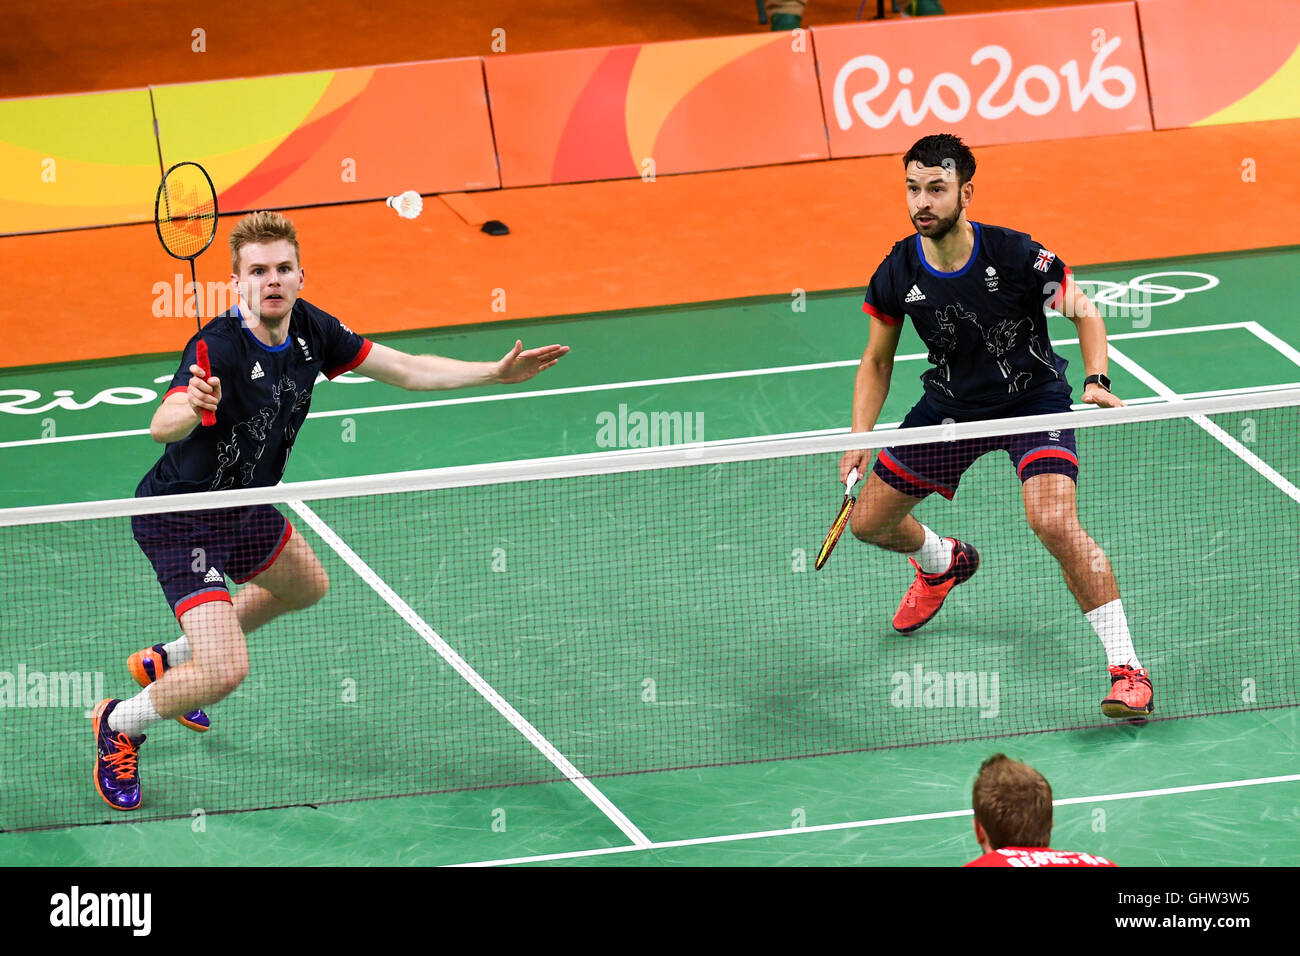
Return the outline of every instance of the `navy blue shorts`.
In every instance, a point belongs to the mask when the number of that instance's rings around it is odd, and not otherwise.
[[[998,449],[1006,451],[1022,483],[1035,475],[1047,473],[1065,474],[1077,483],[1078,471],[1077,449],[1073,429],[909,445],[880,449],[873,468],[874,473],[897,491],[922,499],[935,492],[952,500],[963,474],[982,455]],[[1017,405],[1001,417],[1021,417],[1070,411],[1070,397],[1065,394],[1053,392]],[[932,406],[925,396],[904,417],[901,428],[939,425],[952,420]]]
[[[178,619],[187,611],[209,601],[232,602],[224,577],[243,584],[269,568],[286,545],[292,533],[292,525],[271,504],[226,509],[140,515],[131,518],[134,538],[152,564],[168,602]]]

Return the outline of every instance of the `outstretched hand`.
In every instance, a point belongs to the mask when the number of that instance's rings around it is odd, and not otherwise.
[[[521,340],[517,340],[514,346],[497,364],[496,375],[498,383],[511,384],[526,381],[553,365],[570,350],[568,346],[560,345],[550,345],[524,351]]]

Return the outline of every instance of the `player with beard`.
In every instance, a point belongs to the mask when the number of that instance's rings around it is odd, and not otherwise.
[[[1059,308],[1077,327],[1085,369],[1083,402],[1110,408],[1124,404],[1109,389],[1105,324],[1061,260],[1022,232],[968,220],[976,162],[958,137],[943,133],[918,140],[903,158],[908,211],[916,232],[895,244],[870,280],[863,308],[870,317],[869,337],[855,381],[852,430],[861,433],[874,428],[886,398],[905,313],[927,346],[932,367],[923,374],[924,394],[902,421],[903,428],[1070,412],[1072,398],[1064,360],[1052,350],[1044,306]],[[1059,563],[1069,588],[1106,651],[1110,690],[1100,706],[1109,718],[1143,717],[1153,712],[1153,686],[1135,651],[1114,575],[1104,552],[1079,524],[1076,497],[1079,464],[1073,430],[1055,430],[1037,433],[882,448],[868,474],[869,450],[847,451],[841,459],[841,482],[853,468],[867,476],[850,525],[862,542],[907,556],[917,573],[892,619],[897,632],[914,633],[936,615],[952,588],[969,580],[980,564],[972,544],[939,535],[910,514],[932,492],[952,500],[964,472],[984,453],[1005,450],[1020,480],[1026,517],[1037,537]]]

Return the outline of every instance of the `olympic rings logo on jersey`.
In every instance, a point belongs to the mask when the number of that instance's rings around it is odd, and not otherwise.
[[[1124,282],[1095,279],[1075,279],[1074,284],[1086,294],[1103,318],[1131,318],[1135,328],[1144,328],[1150,324],[1152,309],[1181,302],[1190,295],[1216,288],[1220,282],[1217,276],[1195,271],[1168,271],[1142,274]],[[1049,314],[1070,317],[1069,312],[1052,308],[1050,304],[1058,298],[1061,287],[1056,283],[1048,283],[1043,286]],[[1163,280],[1180,278],[1196,281],[1194,285],[1175,285]]]

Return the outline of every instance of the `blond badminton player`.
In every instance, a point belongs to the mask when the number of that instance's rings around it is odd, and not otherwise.
[[[569,349],[561,344],[526,350],[519,341],[497,362],[467,362],[434,355],[410,355],[369,341],[300,296],[305,278],[294,224],[276,212],[259,212],[242,217],[230,235],[233,281],[240,292],[239,305],[212,320],[204,329],[213,374],[205,377],[196,363],[196,336],[188,345],[172,384],[152,420],[151,435],[167,449],[138,485],[137,497],[276,485],[280,481],[299,430],[307,416],[313,385],[321,372],[331,379],[351,370],[408,390],[431,390],[523,382],[555,364]],[[130,655],[128,667],[143,690],[130,699],[105,699],[95,708],[96,786],[102,798],[119,811],[135,809],[142,801],[138,756],[147,729],[158,720],[176,719],[195,731],[208,731],[211,722],[201,708],[224,699],[243,681],[250,667],[245,636],[280,615],[311,606],[325,597],[330,582],[310,545],[274,507],[265,505],[213,511],[138,516],[133,521],[134,536],[151,563],[184,636]],[[205,408],[217,414],[215,427],[198,427]],[[244,586],[232,595],[226,579]]]

